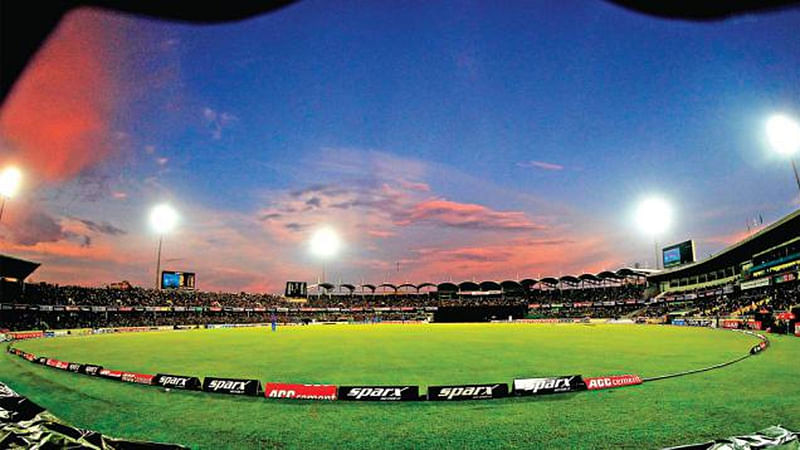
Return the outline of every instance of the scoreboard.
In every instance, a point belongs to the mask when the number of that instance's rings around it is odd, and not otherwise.
[[[286,281],[285,297],[292,298],[307,298],[307,282],[295,281]]]
[[[177,289],[194,290],[195,286],[196,274],[189,272],[162,271],[161,276],[161,289]]]
[[[677,244],[669,246],[662,249],[662,262],[665,269],[691,263],[695,261],[695,246],[693,240],[688,240]]]

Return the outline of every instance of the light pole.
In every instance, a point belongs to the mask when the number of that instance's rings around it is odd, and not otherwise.
[[[640,229],[645,233],[652,236],[654,244],[655,269],[659,268],[658,236],[664,233],[670,226],[672,219],[672,210],[669,204],[661,198],[657,197],[652,197],[642,200],[639,204],[636,213],[636,221]]]
[[[5,207],[6,201],[15,195],[21,183],[22,175],[21,171],[15,167],[11,166],[0,171],[0,220],[1,222]]]
[[[156,290],[160,289],[161,285],[160,280],[161,258],[161,254],[164,234],[172,230],[177,223],[178,219],[177,213],[169,204],[160,204],[152,209],[150,215],[150,223],[153,229],[158,233],[159,237],[157,254],[156,273]]]
[[[326,266],[326,260],[336,254],[339,250],[341,246],[341,241],[335,230],[329,227],[322,227],[314,232],[310,241],[310,251],[316,256],[322,259],[322,283],[326,282],[325,278]]]
[[[798,188],[800,192],[800,177],[794,160],[794,156],[800,149],[800,124],[788,116],[780,114],[775,114],[768,119],[766,123],[766,133],[770,144],[776,152],[789,158]]]

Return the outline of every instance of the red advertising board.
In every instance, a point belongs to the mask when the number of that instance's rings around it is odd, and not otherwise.
[[[738,319],[724,319],[722,322],[722,327],[728,329],[750,329],[761,330],[761,322],[749,319],[748,320]]]
[[[266,383],[264,387],[264,397],[271,398],[301,399],[320,400],[336,400],[337,396],[337,390],[336,386],[330,385],[294,384],[272,383]]]
[[[109,369],[103,369],[99,371],[99,376],[112,379],[117,379],[117,380],[121,379],[123,372],[121,371]]]
[[[137,383],[140,384],[151,385],[154,377],[154,375],[128,372],[123,372],[121,376],[121,380],[125,382]]]
[[[69,363],[67,362],[54,359],[48,359],[46,363],[46,365],[52,367],[63,370],[66,370],[69,365]]]
[[[39,338],[43,337],[43,331],[33,331],[31,332],[14,332],[10,333],[11,337],[18,340],[24,339]]]
[[[614,388],[633,385],[637,385],[642,383],[642,379],[637,375],[620,375],[616,376],[608,376],[602,377],[584,378],[584,383],[585,381],[588,390],[594,390]]]

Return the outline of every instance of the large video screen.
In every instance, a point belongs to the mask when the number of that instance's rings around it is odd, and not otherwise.
[[[161,289],[195,289],[195,273],[186,272],[162,271],[161,278]]]
[[[662,249],[662,261],[664,269],[678,266],[685,264],[695,262],[695,249],[693,240],[689,240]]]
[[[295,281],[287,281],[286,283],[285,296],[291,298],[307,298],[307,282]]]

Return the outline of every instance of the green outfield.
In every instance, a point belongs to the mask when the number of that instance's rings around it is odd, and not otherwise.
[[[203,448],[422,448],[476,448],[499,447],[536,448],[653,448],[753,432],[774,424],[800,430],[800,338],[773,336],[770,350],[720,370],[612,390],[485,401],[381,403],[293,401],[173,391],[94,378],[44,367],[5,353],[0,364],[0,380],[72,424],[121,437],[173,442]],[[431,325],[390,325],[283,327],[273,334],[266,328],[137,333],[23,341],[16,347],[38,355],[137,372],[246,378],[277,382],[348,384],[410,384],[427,385],[510,382],[512,378],[579,374],[593,376],[634,373],[645,377],[697,368],[732,359],[745,353],[757,340],[744,334],[710,329],[622,325],[435,324]]]

